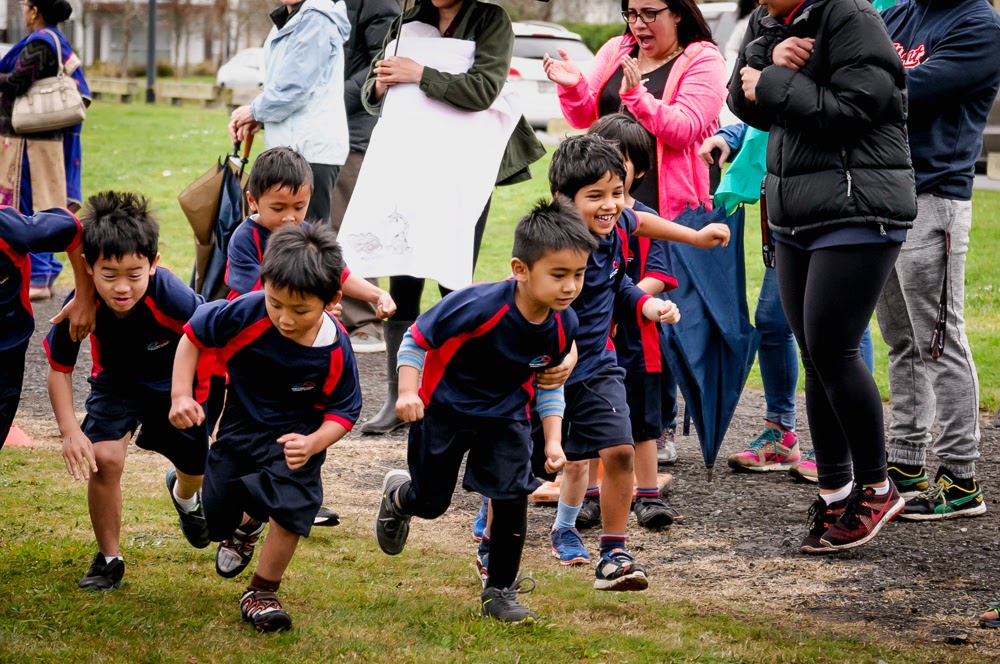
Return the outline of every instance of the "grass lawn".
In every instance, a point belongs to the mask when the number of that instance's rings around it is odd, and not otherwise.
[[[220,109],[210,110],[96,102],[90,112],[84,134],[84,190],[90,193],[109,188],[134,189],[152,197],[161,219],[161,248],[163,264],[179,274],[189,275],[193,259],[193,237],[176,201],[177,194],[230,148],[226,131],[227,113]],[[1000,272],[993,261],[1000,252],[1000,192],[976,192],[974,199],[974,224],[967,268],[966,303],[967,328],[976,359],[981,385],[981,407],[993,411],[1000,402]],[[547,196],[547,156],[533,167],[534,178],[526,183],[496,189],[476,279],[493,280],[507,277],[513,227],[535,200]],[[748,296],[750,311],[754,310],[763,274],[756,221],[759,215],[755,206],[748,211],[750,226],[745,234]],[[876,378],[884,398],[888,399],[889,392],[886,365],[887,349],[873,320],[872,331],[876,348]],[[425,288],[424,308],[438,299],[437,288]],[[756,367],[750,377],[750,386],[761,387],[759,373]],[[262,138],[254,145],[254,155],[262,149]]]

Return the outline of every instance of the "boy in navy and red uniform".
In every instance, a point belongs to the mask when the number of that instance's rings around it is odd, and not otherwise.
[[[185,327],[174,369],[171,420],[179,428],[199,426],[206,418],[190,387],[203,349],[216,349],[230,375],[227,398],[216,441],[209,452],[203,495],[211,540],[221,542],[216,555],[216,571],[225,578],[235,577],[247,566],[266,523],[271,524],[255,573],[240,602],[241,617],[261,632],[290,629],[291,619],[275,595],[300,537],[308,536],[323,497],[320,473],[328,447],[340,440],[353,426],[361,410],[361,396],[357,368],[346,331],[329,312],[340,298],[342,260],[339,247],[328,228],[291,225],[275,232],[263,259],[261,275],[264,290],[204,306]]]
[[[81,241],[81,227],[76,217],[66,209],[54,209],[42,211],[32,216],[21,215],[14,207],[0,207],[0,434],[0,449],[4,445],[20,401],[28,343],[35,328],[33,312],[28,293],[30,281],[30,253],[67,251],[73,265],[76,288],[84,302],[92,301],[93,287],[84,267]],[[70,327],[73,338],[80,339],[89,334],[93,324],[93,308],[88,306],[85,311],[80,312],[84,319],[74,315]],[[64,309],[51,323],[59,322],[68,311]],[[80,299],[73,306],[79,310]]]
[[[72,378],[81,343],[73,340],[67,320],[53,327],[44,341],[49,360],[48,391],[63,440],[63,456],[71,476],[88,481],[88,503],[98,551],[79,586],[86,589],[111,590],[121,585],[125,567],[120,548],[122,500],[121,481],[129,441],[141,423],[137,446],[158,452],[175,464],[165,479],[185,537],[195,547],[204,548],[209,542],[199,495],[207,451],[207,435],[203,426],[180,432],[168,422],[172,367],[182,328],[203,300],[172,273],[158,267],[158,227],[145,198],[131,193],[106,192],[90,197],[83,214],[82,250],[97,294],[96,322],[91,338],[92,366],[86,416],[81,427],[75,415]]]
[[[640,526],[655,529],[672,524],[679,514],[662,499],[657,483],[657,455],[656,440],[661,434],[661,376],[663,364],[660,348],[663,331],[659,325],[638,325],[633,311],[615,311],[615,333],[613,339],[618,365],[626,370],[625,385],[632,435],[635,445],[635,467],[636,485],[633,510]],[[637,200],[632,195],[649,169],[655,147],[651,135],[633,118],[624,114],[611,114],[601,118],[587,131],[616,143],[623,156],[626,173],[624,184],[626,207],[655,215],[656,211]],[[638,288],[653,296],[676,288],[668,242],[634,235],[628,236],[627,275]],[[582,508],[576,522],[578,528],[592,527],[600,524],[600,505],[598,479],[598,460],[592,460],[589,467],[589,483]]]
[[[626,550],[626,526],[633,496],[634,450],[624,384],[624,370],[619,367],[609,336],[614,311],[629,311],[640,327],[660,322],[675,323],[680,315],[674,303],[656,299],[635,286],[626,273],[628,236],[637,233],[646,237],[683,242],[706,248],[728,243],[729,227],[713,223],[697,232],[647,213],[625,208],[625,164],[616,145],[599,136],[587,135],[568,138],[554,152],[549,171],[551,192],[571,199],[599,245],[589,258],[583,292],[573,305],[581,323],[577,341],[579,360],[566,384],[566,410],[564,420],[564,448],[568,462],[564,470],[556,519],[551,534],[553,554],[565,565],[589,562],[589,556],[575,525],[586,492],[589,459],[601,458],[604,469],[600,499],[602,520],[601,557],[596,570],[596,590],[644,590],[648,585],[647,573]]]
[[[537,206],[516,228],[511,265],[513,278],[500,282],[474,285],[450,294],[416,320],[404,336],[398,355],[399,379],[397,414],[404,422],[413,422],[409,433],[408,472],[396,469],[387,473],[374,530],[381,550],[392,556],[403,552],[412,515],[431,520],[442,515],[450,505],[463,456],[468,453],[463,487],[492,499],[491,549],[481,598],[483,615],[514,623],[534,620],[534,614],[516,600],[518,593],[533,590],[534,582],[523,588],[518,573],[526,530],[527,497],[539,485],[532,470],[532,447],[529,405],[536,392],[535,374],[558,365],[571,353],[578,320],[569,306],[580,292],[588,254],[597,245],[573,209],[560,201]],[[536,406],[545,430],[544,453],[547,472],[556,472],[565,462],[561,447],[562,386],[538,391]]]

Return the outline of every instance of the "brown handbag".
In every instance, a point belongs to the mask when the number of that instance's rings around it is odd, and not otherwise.
[[[75,81],[71,76],[67,76],[61,53],[60,40],[50,31],[46,31],[53,37],[59,68],[57,76],[36,80],[25,93],[15,99],[12,114],[12,127],[17,134],[30,134],[68,128],[83,122],[86,116],[86,106]]]

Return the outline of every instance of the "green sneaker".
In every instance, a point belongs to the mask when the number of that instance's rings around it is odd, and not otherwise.
[[[929,488],[928,477],[924,465],[916,466],[899,463],[895,463],[888,466],[887,473],[889,478],[894,482],[900,495],[906,500],[910,500]]]
[[[942,467],[938,471],[935,483],[906,503],[900,518],[908,520],[934,520],[976,516],[984,514],[987,510],[981,488],[974,478],[966,480],[954,480],[948,475],[948,471]]]

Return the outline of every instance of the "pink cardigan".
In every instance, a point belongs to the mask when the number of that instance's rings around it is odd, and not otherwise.
[[[641,84],[623,96],[624,105],[656,139],[659,180],[659,212],[664,218],[673,219],[689,205],[696,208],[701,203],[711,208],[708,167],[696,154],[704,140],[713,134],[718,127],[718,117],[725,100],[727,83],[725,62],[717,47],[709,42],[691,42],[670,69],[663,99],[657,99]],[[587,128],[598,119],[599,98],[606,83],[620,64],[621,54],[629,51],[635,40],[630,34],[610,40],[597,52],[589,74],[570,87],[557,86],[562,112],[568,123],[575,128]]]

